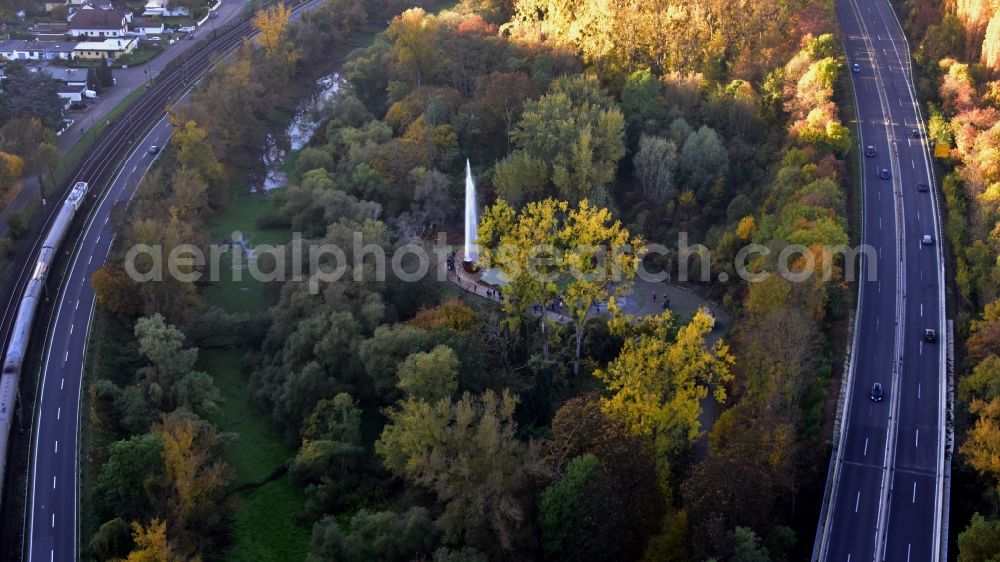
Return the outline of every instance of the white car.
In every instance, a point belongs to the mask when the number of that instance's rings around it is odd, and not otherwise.
[[[921,242],[922,245],[929,246],[933,244],[934,242],[933,236],[924,234],[922,237]]]
[[[178,31],[184,33],[192,33],[197,29],[193,26],[184,26],[178,28]]]

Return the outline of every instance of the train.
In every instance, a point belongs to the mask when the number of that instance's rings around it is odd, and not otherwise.
[[[75,216],[85,201],[89,186],[87,182],[76,182],[69,193],[44,239],[31,275],[19,302],[8,346],[5,351],[0,378],[0,501],[2,501],[3,485],[7,462],[8,446],[10,441],[20,377],[32,326],[39,304],[42,300],[45,281],[60,246]]]

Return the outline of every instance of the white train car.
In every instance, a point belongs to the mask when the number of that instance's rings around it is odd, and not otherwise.
[[[2,498],[3,482],[6,466],[8,447],[15,408],[20,374],[32,326],[43,291],[45,280],[60,245],[68,230],[73,218],[84,202],[89,188],[87,182],[77,182],[57,214],[56,218],[46,235],[32,273],[19,303],[8,347],[4,356],[2,372],[0,379],[0,498]]]

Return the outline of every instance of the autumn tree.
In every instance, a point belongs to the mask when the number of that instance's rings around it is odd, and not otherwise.
[[[432,75],[435,62],[437,58],[436,41],[437,27],[436,18],[427,15],[423,8],[410,8],[391,21],[388,30],[389,37],[393,40],[395,58],[400,65],[412,72],[414,85],[420,86],[426,77]]]
[[[228,517],[231,509],[224,497],[228,479],[228,466],[219,458],[224,441],[212,425],[179,411],[161,416],[161,421],[153,426],[153,431],[162,444],[162,455],[165,477],[164,482],[165,500],[162,510],[178,537],[178,543],[190,552],[201,552],[210,546]]]
[[[426,330],[432,330],[443,327],[449,328],[456,331],[467,331],[473,328],[478,319],[477,313],[472,309],[464,304],[457,298],[452,298],[431,309],[421,308],[407,324]]]
[[[662,474],[667,475],[670,458],[701,435],[700,418],[701,402],[711,391],[719,403],[726,400],[725,384],[731,379],[730,368],[734,361],[727,345],[720,340],[711,347],[706,346],[705,338],[715,322],[705,310],[700,310],[688,324],[680,328],[673,337],[674,319],[670,312],[638,321],[633,325],[623,319],[616,322],[615,328],[627,337],[618,358],[594,374],[609,388],[610,396],[601,400],[608,415],[624,424],[635,434],[651,439]]]
[[[91,277],[91,283],[96,299],[103,309],[122,320],[130,321],[139,313],[141,305],[137,297],[134,285],[123,269],[106,264],[95,270]]]
[[[126,562],[195,562],[201,560],[200,556],[186,556],[178,552],[168,539],[166,529],[167,525],[165,521],[154,518],[147,527],[135,521],[132,526],[135,549],[126,557]]]
[[[528,203],[519,214],[501,198],[492,206],[484,210],[478,231],[481,263],[488,267],[496,267],[504,272],[509,283],[504,289],[505,298],[501,306],[507,314],[512,326],[519,326],[529,305],[539,304],[544,311],[554,302],[560,291],[557,282],[565,271],[563,259],[556,253],[565,246],[564,231],[569,209],[569,203],[552,199]],[[541,320],[543,358],[548,358],[548,316],[543,314]]]
[[[288,32],[291,13],[291,9],[282,2],[275,5],[259,10],[253,20],[253,24],[258,33],[257,42],[264,50],[268,58],[280,58],[284,64],[293,64],[300,56],[294,49],[288,37]]]
[[[590,205],[585,199],[575,208],[569,209],[562,235],[561,245],[565,248],[562,256],[563,266],[570,278],[566,287],[564,300],[568,310],[576,325],[574,375],[579,373],[583,339],[587,317],[593,305],[608,303],[612,297],[621,296],[628,293],[644,252],[641,238],[633,237],[620,221],[614,220],[610,211]]]

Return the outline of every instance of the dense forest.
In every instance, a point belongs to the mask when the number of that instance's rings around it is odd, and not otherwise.
[[[837,108],[845,87],[843,57],[829,0],[612,2],[470,0],[451,6],[332,0],[293,23],[285,7],[266,9],[254,19],[260,35],[224,62],[173,115],[171,143],[124,217],[115,257],[92,280],[113,344],[101,348],[90,388],[92,499],[100,523],[86,547],[92,560],[222,560],[232,541],[233,496],[224,451],[236,438],[213,425],[222,399],[211,374],[197,369],[198,347],[232,346],[248,350],[242,368],[256,408],[296,451],[280,475],[302,490],[306,502],[297,522],[312,529],[309,560],[794,560],[810,551],[826,471],[833,376],[851,291],[821,246],[847,243],[851,135]],[[284,122],[329,56],[371,25],[380,28],[369,46],[352,51],[341,68],[344,84],[323,111],[321,128],[296,156],[287,186],[274,193],[265,226],[343,248],[353,265],[346,276],[319,289],[290,273],[267,287],[274,306],[265,314],[228,314],[203,297],[204,283],[135,283],[121,266],[128,246],[160,243],[166,253],[182,244],[209,245],[207,221],[231,205],[232,188],[256,172],[269,128]],[[636,317],[619,312],[612,303],[628,289],[583,281],[559,288],[514,276],[501,304],[461,293],[450,283],[379,278],[373,262],[354,259],[355,239],[387,251],[461,227],[463,171],[469,158],[485,203],[480,242],[487,257],[507,272],[522,258],[492,253],[501,244],[517,248],[575,240],[704,244],[712,258],[694,263],[693,291],[719,302],[735,320],[721,340],[707,312]],[[735,253],[750,241],[774,250],[748,264],[752,273],[775,272],[779,251],[794,243],[808,249],[790,265],[793,273],[818,261],[833,272],[798,284],[775,275],[753,285],[740,280],[733,268]],[[569,322],[544,321],[529,309],[565,299]],[[614,265],[631,278],[644,258],[636,251]],[[719,405],[712,427],[703,426],[703,404],[710,395]],[[672,254],[644,260],[675,271],[681,258]],[[565,264],[594,268],[592,255],[572,254]],[[588,315],[592,304],[611,305],[608,316]]]
[[[1000,556],[1000,450],[997,446],[1000,414],[1000,218],[1000,100],[1000,5],[982,0],[937,1],[933,0],[907,0],[901,7],[906,11],[906,26],[915,46],[914,55],[921,93],[928,106],[930,132],[936,142],[949,150],[941,165],[943,169],[942,188],[946,209],[945,234],[950,244],[956,308],[956,351],[960,359],[957,390],[957,453],[954,463],[956,482],[951,496],[964,498],[958,505],[953,500],[952,535],[957,535],[958,559],[964,562],[986,561]]]

